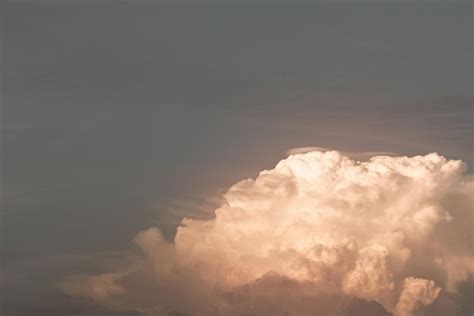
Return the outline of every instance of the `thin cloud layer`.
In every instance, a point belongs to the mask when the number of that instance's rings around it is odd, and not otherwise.
[[[462,313],[463,307],[457,303],[458,285],[469,281],[474,272],[471,224],[473,217],[470,179],[463,175],[466,165],[459,160],[448,160],[437,154],[412,157],[375,156],[364,162],[356,161],[339,152],[319,150],[291,155],[278,163],[274,169],[261,171],[256,179],[247,179],[232,185],[224,196],[226,202],[215,210],[215,218],[209,220],[183,219],[173,243],[166,242],[157,228],[151,228],[138,234],[133,241],[144,253],[122,268],[99,275],[73,276],[63,281],[60,285],[67,294],[92,299],[101,304],[117,310],[135,310],[147,315],[170,315],[177,312],[193,315],[322,315],[354,315],[363,316],[377,315],[414,316],[428,308],[435,315]]]

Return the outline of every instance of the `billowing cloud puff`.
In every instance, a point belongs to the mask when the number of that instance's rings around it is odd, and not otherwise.
[[[405,279],[402,288],[400,296],[396,306],[396,315],[405,316],[411,316],[415,312],[420,309],[424,306],[431,304],[438,296],[441,290],[439,287],[436,287],[434,282],[423,279],[419,279],[411,277]]]
[[[314,151],[291,155],[278,163],[274,169],[261,171],[256,179],[247,179],[234,184],[224,196],[226,202],[215,211],[215,218],[208,220],[183,219],[173,243],[166,242],[156,228],[139,233],[134,240],[145,256],[135,258],[130,266],[98,276],[75,276],[63,281],[62,288],[70,295],[87,297],[114,308],[136,310],[151,315],[165,315],[177,311],[193,315],[356,315],[378,315],[413,316],[429,306],[436,315],[437,301],[443,302],[443,313],[448,308],[453,315],[462,308],[456,302],[458,284],[469,281],[474,272],[471,224],[473,219],[471,181],[463,173],[467,167],[460,161],[448,160],[437,154],[412,157],[375,156],[364,162],[356,161],[336,151]]]

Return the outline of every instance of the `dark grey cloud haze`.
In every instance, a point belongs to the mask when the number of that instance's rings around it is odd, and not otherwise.
[[[4,2],[0,5],[2,34],[2,208],[7,215],[1,232],[6,244],[1,250],[5,262],[3,287],[3,315],[107,315],[94,303],[65,297],[54,284],[64,276],[100,270],[102,260],[89,258],[105,253],[134,251],[130,241],[137,232],[152,225],[158,225],[170,239],[183,214],[204,218],[225,188],[239,180],[254,176],[260,170],[273,166],[290,148],[312,146],[335,148],[350,152],[384,151],[410,155],[436,151],[450,158],[461,159],[473,167],[472,142],[473,65],[472,2],[343,3],[304,5],[208,4],[183,4],[80,2],[69,3]]]

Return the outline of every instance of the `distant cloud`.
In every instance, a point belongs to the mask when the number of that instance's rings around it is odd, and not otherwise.
[[[350,154],[318,148],[300,148],[290,151],[291,156],[279,162],[274,169],[261,171],[256,179],[246,179],[231,186],[224,196],[225,202],[217,208],[213,219],[194,219],[184,218],[173,243],[166,241],[155,227],[141,232],[133,240],[143,254],[121,268],[98,275],[73,276],[63,281],[61,286],[67,294],[92,299],[101,304],[117,310],[134,310],[146,315],[249,315],[334,315],[379,316],[383,315],[414,316],[429,307],[431,315],[456,315],[462,308],[455,299],[460,284],[468,282],[474,273],[472,245],[472,178],[464,176],[465,164],[458,160],[448,160],[438,154],[410,157],[392,157],[378,152],[369,161],[361,162],[349,158]]]

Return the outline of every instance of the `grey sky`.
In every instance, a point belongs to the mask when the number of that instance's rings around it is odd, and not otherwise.
[[[472,151],[473,52],[472,2],[330,3],[309,5],[203,4],[164,5],[150,2],[122,3],[77,1],[72,3],[5,3],[1,5],[2,33],[2,206],[7,213],[1,236],[7,240],[2,250],[6,263],[6,287],[11,289],[4,299],[7,316],[33,315],[32,310],[50,312],[56,308],[61,315],[105,315],[98,308],[83,302],[70,303],[54,290],[53,284],[63,276],[93,267],[94,260],[87,256],[84,266],[73,259],[79,256],[131,249],[130,240],[139,230],[152,225],[159,225],[170,238],[181,214],[200,216],[214,203],[213,197],[237,180],[251,176],[279,161],[290,147],[321,146],[350,151],[388,151],[406,154],[419,154],[436,151],[451,158],[459,158],[474,166]],[[38,279],[38,283],[14,281],[25,276]]]

